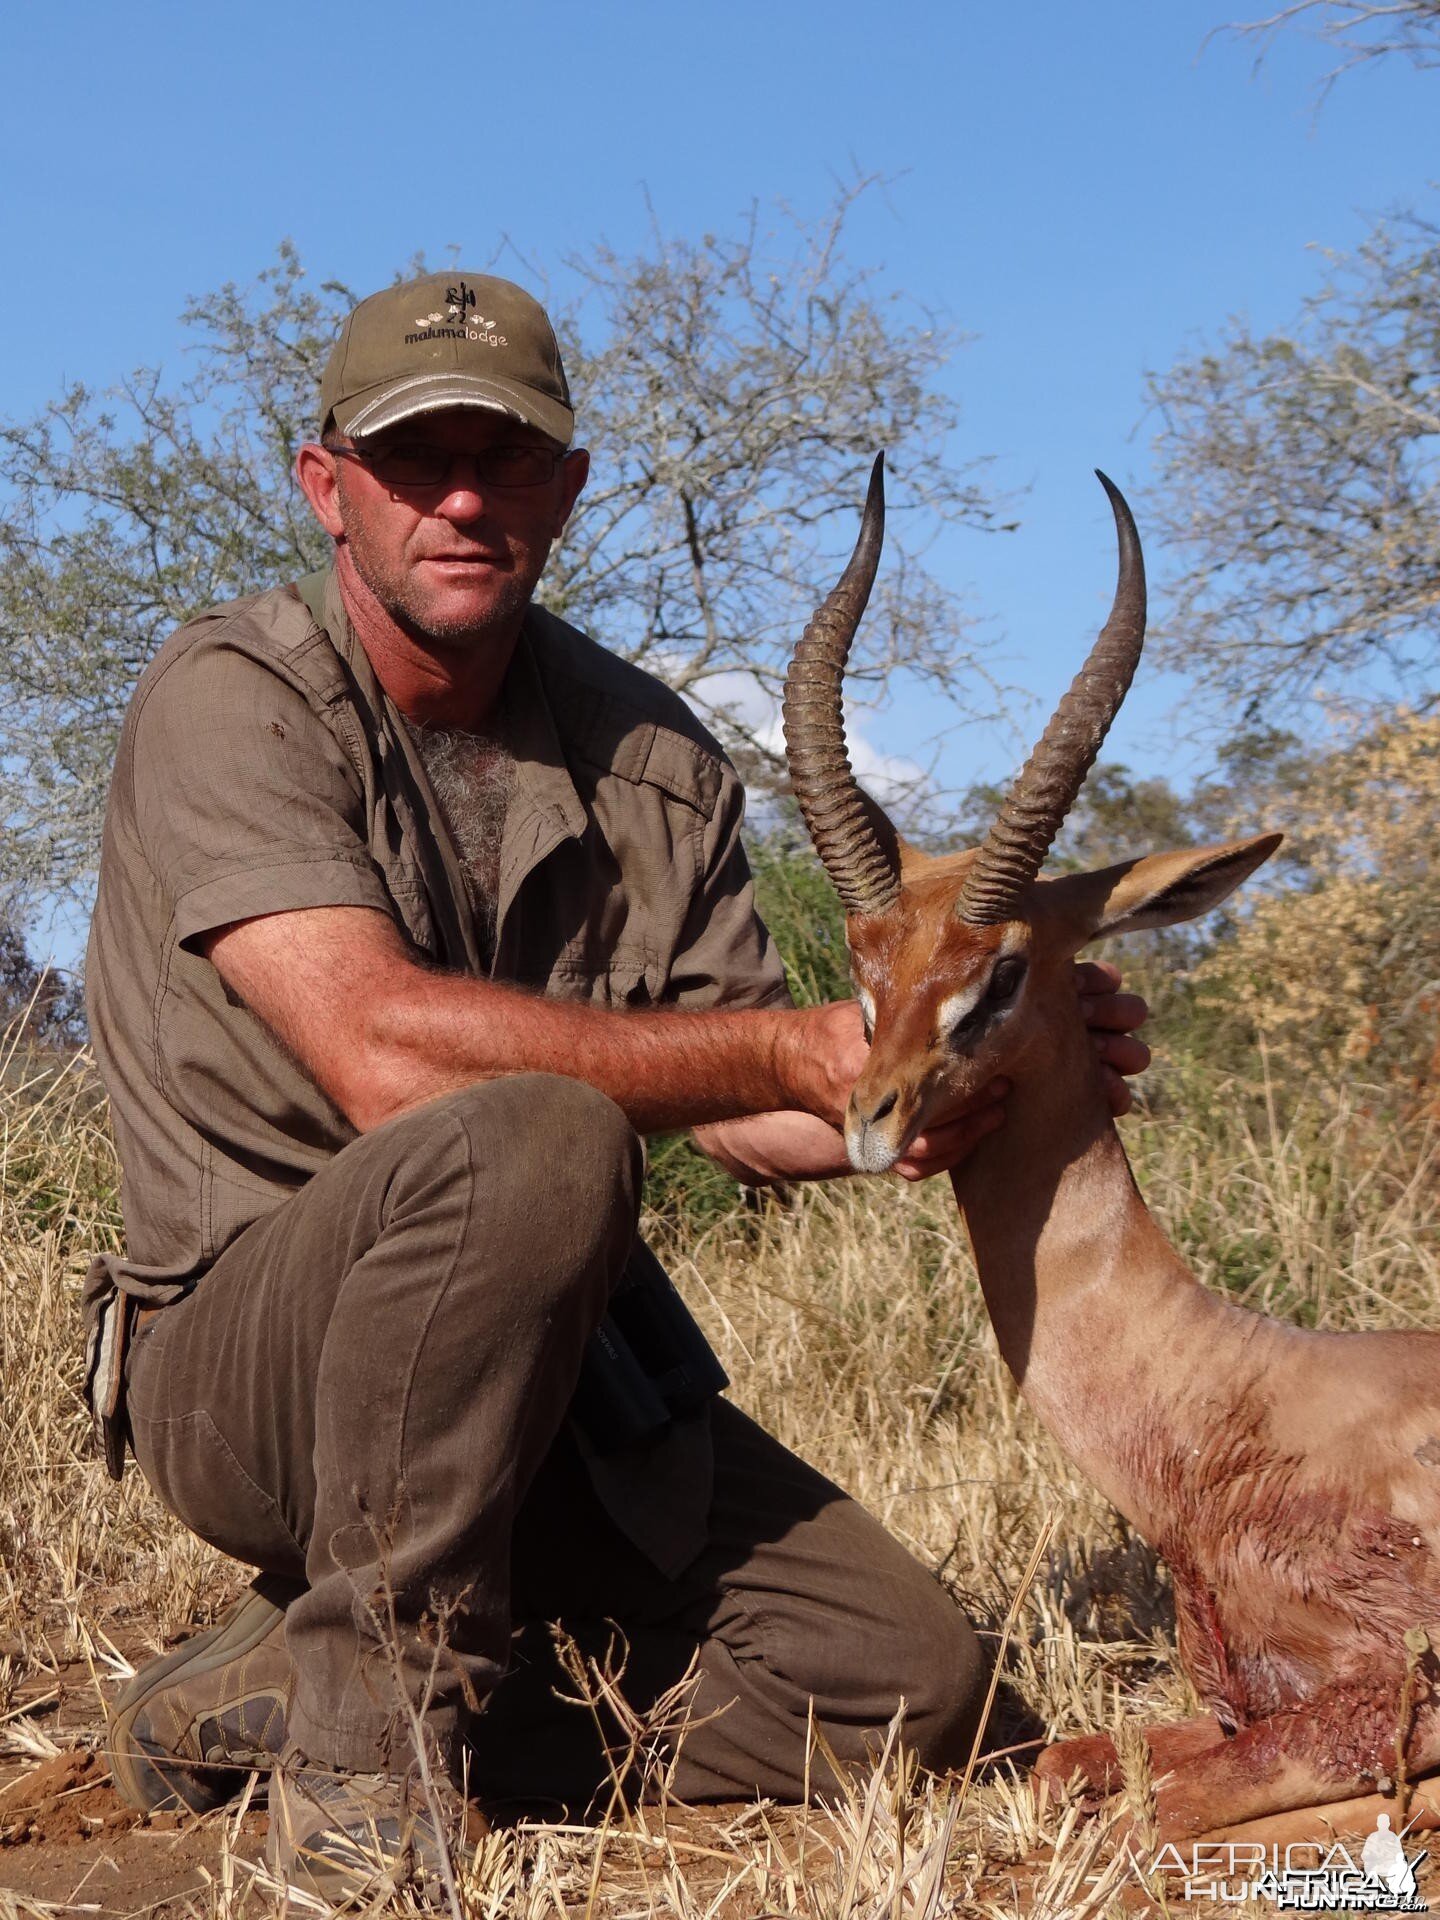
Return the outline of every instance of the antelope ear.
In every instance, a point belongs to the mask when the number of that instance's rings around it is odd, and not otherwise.
[[[1198,917],[1220,903],[1276,850],[1284,836],[1271,834],[1241,842],[1143,857],[1108,868],[1042,882],[1038,888],[1038,909],[1068,931],[1073,952],[1094,938],[1136,930],[1160,928]]]
[[[860,798],[867,819],[880,845],[903,880],[911,878],[933,858],[904,840],[879,803],[865,789],[860,788]]]
[[[1083,877],[1093,884],[1088,939],[1143,929],[1157,929],[1193,919],[1218,906],[1281,845],[1284,835],[1273,833],[1237,843],[1150,856]]]

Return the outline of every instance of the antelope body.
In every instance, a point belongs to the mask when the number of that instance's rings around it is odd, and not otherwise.
[[[1105,477],[1120,537],[1120,577],[1110,619],[979,850],[932,859],[905,845],[852,778],[845,749],[840,697],[844,662],[873,580],[884,523],[878,459],[855,556],[795,650],[784,703],[792,782],[814,842],[846,909],[853,977],[873,1046],[845,1120],[848,1154],[858,1171],[885,1171],[936,1114],[1003,1073],[1013,1084],[1005,1122],[952,1177],[1000,1349],[1024,1397],[1067,1453],[1171,1566],[1181,1662],[1209,1714],[1146,1734],[1160,1768],[1161,1836],[1171,1840],[1390,1789],[1400,1766],[1411,1780],[1440,1765],[1440,1669],[1424,1635],[1440,1649],[1440,1333],[1306,1331],[1240,1308],[1200,1287],[1147,1212],[1114,1127],[1072,980],[1072,957],[1097,935],[1176,923],[1212,908],[1274,851],[1279,835],[1129,861],[1101,871],[1042,880],[1038,871],[1126,692],[1143,644],[1146,593],[1138,538],[1125,502]],[[1041,1758],[1040,1772],[1064,1778],[1076,1764],[1111,1785],[1115,1752],[1104,1738],[1063,1742]]]

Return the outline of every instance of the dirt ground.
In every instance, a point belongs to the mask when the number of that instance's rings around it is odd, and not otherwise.
[[[80,1748],[10,1775],[0,1798],[0,1915],[84,1915],[171,1920],[226,1906],[217,1889],[223,1877],[242,1890],[251,1864],[262,1861],[266,1818],[263,1804],[249,1807],[237,1818],[233,1809],[204,1818],[175,1814],[140,1815],[121,1805],[101,1756]],[[677,1810],[646,1820],[653,1853],[682,1860],[690,1893],[721,1893],[735,1853],[720,1843],[755,1812],[739,1805]],[[605,1875],[606,1910],[616,1902],[633,1913],[647,1911],[646,1874],[636,1847],[619,1841]],[[779,1837],[794,1844],[796,1816],[772,1809],[765,1816]],[[724,1911],[755,1915],[754,1897]]]
[[[264,1859],[264,1803],[240,1805],[203,1818],[182,1814],[141,1815],[121,1805],[89,1727],[77,1735],[87,1743],[0,1771],[0,1920],[50,1920],[50,1916],[97,1915],[109,1920],[215,1920],[312,1911],[280,1903],[262,1880],[247,1899],[252,1870]],[[604,1847],[603,1878],[594,1834],[567,1829],[570,1854],[548,1868],[556,1897],[543,1911],[594,1914],[598,1920],[641,1920],[648,1914],[706,1914],[712,1920],[750,1920],[790,1913],[873,1911],[863,1896],[852,1907],[795,1895],[836,1865],[830,1835],[809,1826],[800,1810],[735,1805],[646,1811],[638,1832],[612,1834]],[[1065,1897],[1055,1900],[1056,1860],[1050,1848],[1014,1864],[988,1863],[952,1911],[1081,1920],[1102,1912],[1114,1920],[1182,1911],[1196,1919],[1225,1910],[1204,1901],[1172,1907],[1132,1882],[1110,1885],[1107,1898],[1092,1905],[1084,1877],[1065,1873]],[[82,1687],[65,1678],[49,1692],[44,1717],[58,1742],[95,1701],[88,1675]],[[1421,1897],[1440,1901],[1440,1875],[1432,1858],[1421,1871]],[[737,1860],[747,1853],[768,1856],[770,1873],[736,1875]],[[512,1913],[502,1887],[476,1911],[507,1917]],[[515,1884],[516,1906],[536,1910]],[[761,1884],[776,1902],[758,1897]],[[1273,1912],[1267,1902],[1249,1910]]]
[[[61,1749],[49,1757],[15,1755],[0,1764],[0,1902],[22,1913],[39,1906],[63,1913],[133,1914],[164,1909],[205,1887],[204,1867],[213,1872],[221,1850],[221,1823],[183,1820],[171,1813],[145,1817],[124,1806],[110,1783],[109,1769],[97,1748],[103,1721],[95,1684],[85,1665],[67,1665],[18,1687],[5,1718],[12,1724],[28,1722],[43,1741]],[[235,1851],[258,1858],[263,1845],[264,1813],[247,1815]]]
[[[121,1805],[102,1758],[89,1751],[70,1751],[24,1774],[0,1796],[0,1892],[67,1912],[122,1914],[161,1911],[202,1889],[219,1864],[222,1828],[218,1820],[180,1822],[172,1813],[144,1817]],[[263,1847],[264,1813],[257,1810],[246,1815],[234,1851],[258,1859]]]
[[[0,1761],[0,1918],[79,1914],[163,1920],[230,1910],[222,1881],[243,1895],[250,1867],[263,1859],[266,1816],[262,1790],[252,1801],[201,1818],[184,1813],[144,1815],[124,1806],[115,1790],[101,1749],[103,1714],[96,1682],[87,1667],[76,1662],[19,1687],[5,1718],[12,1724],[23,1721],[59,1752]],[[752,1805],[647,1812],[646,1852],[682,1860],[689,1889],[720,1892],[735,1861],[734,1840],[757,1815]],[[639,1846],[616,1835],[605,1874],[607,1905],[616,1898],[633,1913],[647,1911],[645,1863]],[[807,1851],[793,1812],[770,1808],[763,1819],[783,1847]],[[138,1664],[153,1650],[138,1646],[126,1650]],[[577,1853],[591,1853],[594,1843],[577,1839]],[[753,1898],[738,1910],[751,1917],[757,1909]],[[254,1911],[272,1910],[262,1897]]]

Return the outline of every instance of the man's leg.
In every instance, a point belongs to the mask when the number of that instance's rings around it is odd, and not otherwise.
[[[401,1697],[426,1706],[427,1733],[447,1750],[462,1694],[491,1686],[508,1659],[510,1539],[515,1512],[570,1400],[582,1354],[634,1239],[640,1146],[616,1107],[576,1081],[526,1075],[449,1094],[352,1143],[279,1210],[251,1227],[225,1252],[189,1298],[157,1316],[139,1336],[130,1368],[129,1405],[137,1457],[150,1482],[185,1523],[229,1554],[305,1584],[287,1611],[286,1637],[297,1675],[289,1737],[317,1764],[358,1772],[403,1763],[408,1745]],[[454,1606],[439,1663],[425,1614]]]
[[[726,1406],[716,1425],[716,1494],[703,1573],[714,1582],[715,1596],[706,1615],[696,1716],[735,1703],[685,1740],[673,1790],[690,1799],[732,1798],[737,1790],[788,1800],[803,1796],[808,1714],[842,1767],[861,1766],[878,1752],[883,1731],[903,1701],[905,1743],[925,1767],[938,1771],[965,1763],[982,1704],[989,1667],[970,1622],[932,1575],[859,1505],[734,1408]],[[811,1785],[823,1791],[833,1782],[818,1754],[810,1766]]]
[[[520,1519],[515,1545],[516,1610],[527,1618],[515,1663],[469,1731],[475,1792],[582,1808],[608,1781],[605,1757],[589,1715],[556,1699],[554,1690],[572,1691],[555,1663],[546,1622],[557,1618],[591,1655],[602,1656],[618,1628],[628,1650],[623,1691],[642,1712],[678,1681],[698,1652],[698,1682],[672,1785],[680,1799],[803,1798],[810,1719],[843,1767],[864,1764],[903,1699],[906,1743],[925,1765],[937,1770],[964,1763],[983,1700],[988,1667],[970,1623],[935,1579],[862,1508],[730,1405],[714,1409],[715,1486],[707,1548],[679,1580],[663,1580],[585,1498],[563,1438],[544,1467]],[[810,1757],[809,1785],[823,1794],[835,1779],[819,1752]],[[546,1519],[565,1512],[563,1527]]]

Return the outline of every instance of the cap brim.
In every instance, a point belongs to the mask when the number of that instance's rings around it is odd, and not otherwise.
[[[502,411],[531,425],[565,448],[569,446],[574,432],[574,413],[560,401],[514,382],[454,372],[409,376],[348,398],[333,410],[336,428],[352,438],[363,438],[420,415],[459,408],[482,408]]]

